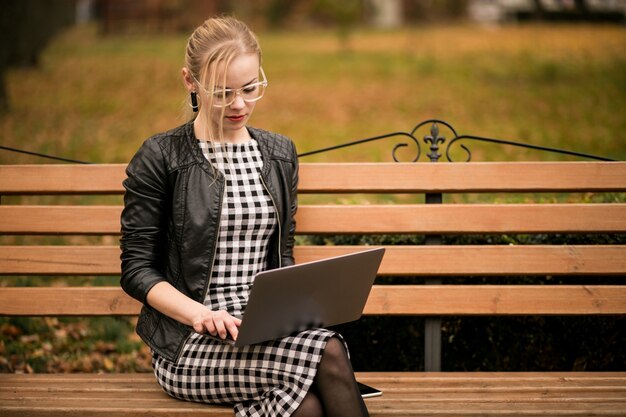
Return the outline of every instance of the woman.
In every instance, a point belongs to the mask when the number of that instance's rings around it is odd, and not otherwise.
[[[344,342],[340,335],[325,329],[308,330],[279,340],[238,348],[222,341],[227,337],[236,338],[254,276],[259,271],[294,264],[293,258],[298,164],[294,144],[283,136],[247,126],[257,101],[263,97],[267,82],[261,65],[261,52],[256,37],[241,21],[229,17],[209,19],[195,30],[188,41],[182,77],[197,116],[187,123],[170,131],[156,135],[145,141],[128,166],[124,209],[122,215],[122,286],[126,292],[143,303],[136,330],[153,351],[153,364],[157,381],[170,396],[186,400],[219,404],[232,404],[237,416],[364,416],[368,413],[358,391]]]

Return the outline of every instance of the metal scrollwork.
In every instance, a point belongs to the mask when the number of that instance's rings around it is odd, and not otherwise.
[[[449,162],[453,162],[453,161],[449,153],[451,146],[456,142],[462,140],[471,140],[490,143],[493,143],[530,149],[579,157],[603,161],[615,161],[615,159],[589,154],[555,148],[546,147],[524,143],[517,142],[500,139],[491,138],[469,135],[460,135],[462,136],[457,136],[450,141],[446,149],[446,156]],[[471,161],[471,153],[467,147],[460,143],[460,147],[465,150],[468,156],[466,162]]]
[[[309,152],[299,154],[298,157],[303,157],[335,150],[358,145],[365,143],[376,141],[389,138],[402,136],[410,139],[415,144],[417,152],[416,155],[411,162],[417,162],[421,155],[421,149],[419,141],[410,133],[402,132],[396,132],[390,134],[382,135],[364,139],[346,143]],[[400,143],[395,145],[392,151],[392,157],[395,162],[400,162],[396,154],[397,150],[404,147],[408,147],[409,143]]]
[[[427,155],[431,162],[436,162],[440,159],[441,155],[439,152],[440,146],[446,142],[446,137],[441,135],[440,134],[439,124],[443,125],[451,131],[456,138],[457,134],[455,130],[448,122],[436,119],[429,119],[417,124],[414,128],[411,133],[413,135],[423,126],[431,123],[430,135],[426,135],[423,139],[426,144],[429,144],[430,151]]]
[[[524,148],[585,158],[604,161],[615,161],[615,159],[572,151],[529,144],[499,139],[483,137],[471,135],[459,135],[453,127],[448,123],[444,121],[436,119],[429,119],[417,124],[410,133],[404,132],[397,132],[350,142],[338,145],[300,154],[297,156],[302,157],[358,145],[365,143],[401,136],[408,138],[415,144],[417,151],[416,157],[411,162],[417,162],[421,155],[421,149],[420,142],[416,136],[416,132],[423,126],[430,124],[430,134],[423,137],[424,143],[428,145],[430,151],[427,155],[431,162],[437,162],[442,156],[440,152],[441,146],[446,143],[446,137],[440,134],[440,125],[449,129],[452,134],[452,138],[447,144],[445,148],[445,154],[448,161],[453,162],[450,153],[450,149],[456,142],[464,140],[470,140]],[[400,162],[396,154],[399,148],[408,147],[409,143],[400,143],[395,145],[392,151],[392,157],[395,162]],[[472,155],[470,150],[465,144],[459,143],[460,148],[465,152],[466,156],[465,162],[471,161]]]

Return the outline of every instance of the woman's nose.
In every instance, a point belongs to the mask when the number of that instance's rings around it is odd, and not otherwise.
[[[230,106],[233,109],[240,109],[245,107],[245,102],[241,96],[240,94],[237,94],[233,102]]]

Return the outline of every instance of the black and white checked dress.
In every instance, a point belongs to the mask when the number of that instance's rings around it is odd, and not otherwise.
[[[314,329],[275,341],[238,348],[213,338],[193,333],[185,344],[182,355],[175,364],[154,353],[153,362],[156,378],[164,390],[171,396],[185,400],[218,404],[233,404],[236,416],[289,416],[295,411],[312,384],[322,353],[329,338],[340,335],[325,329]],[[269,239],[278,224],[273,203],[260,178],[262,160],[256,141],[253,139],[243,144],[234,144],[199,142],[202,151],[213,166],[224,174],[226,187],[223,201],[218,245],[209,288],[204,304],[214,310],[225,309],[233,316],[241,317],[256,273],[266,269]]]

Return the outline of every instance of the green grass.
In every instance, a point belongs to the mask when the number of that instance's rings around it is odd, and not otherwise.
[[[418,121],[436,117],[451,122],[459,132],[577,150],[622,159],[626,158],[626,111],[626,31],[616,26],[513,26],[487,29],[470,25],[413,29],[389,32],[355,31],[346,51],[333,32],[260,32],[264,54],[264,67],[271,83],[267,95],[258,105],[251,124],[292,136],[301,152],[389,132],[410,130]],[[56,39],[44,53],[40,68],[10,70],[7,79],[13,110],[0,118],[2,144],[94,162],[127,162],[143,140],[154,133],[177,125],[185,120],[185,95],[179,75],[186,38],[182,36],[125,37],[99,37],[94,27],[73,28]],[[388,161],[395,141],[391,139],[383,142],[311,157],[305,161]],[[561,157],[516,149],[470,143],[475,160],[564,159]],[[41,163],[37,158],[1,152],[0,163]],[[451,132],[441,131],[448,138]]]

